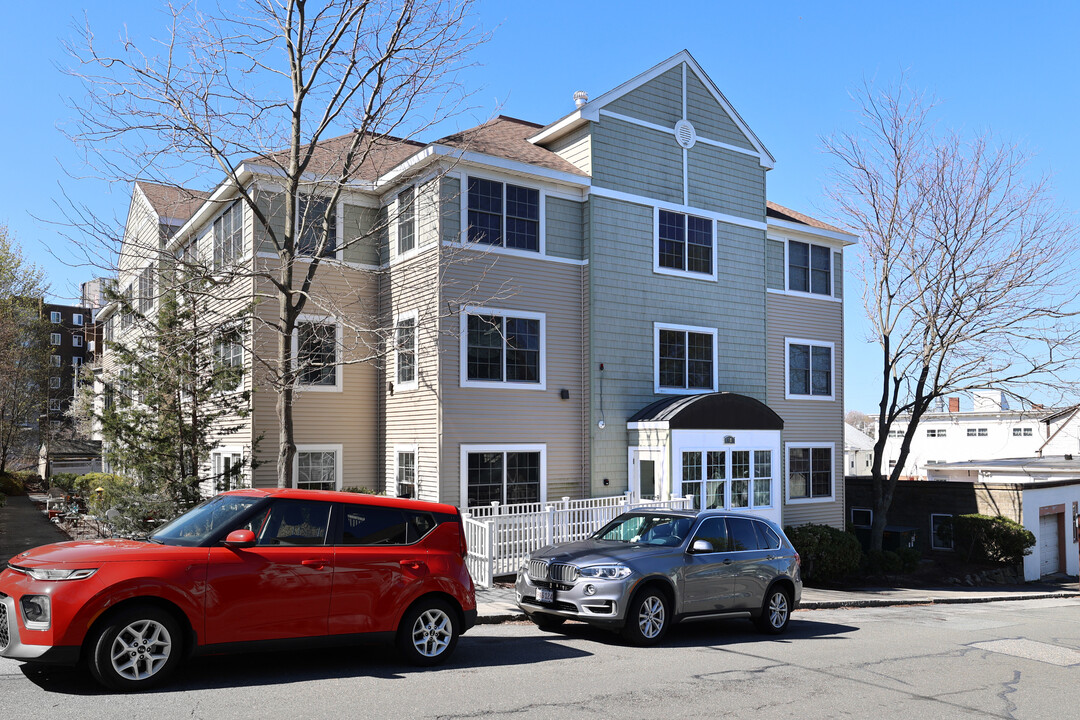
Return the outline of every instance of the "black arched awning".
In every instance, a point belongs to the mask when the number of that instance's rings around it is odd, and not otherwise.
[[[669,422],[669,429],[764,430],[782,430],[784,425],[782,418],[764,403],[748,396],[726,392],[670,397],[652,403],[631,417],[629,422]]]

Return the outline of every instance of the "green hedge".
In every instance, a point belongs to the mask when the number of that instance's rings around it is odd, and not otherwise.
[[[990,516],[978,514],[956,516],[952,519],[955,547],[964,554],[967,561],[986,561],[1012,566],[1022,563],[1024,557],[1031,552],[1036,543],[1034,535],[1021,524],[1003,516]]]
[[[862,557],[862,550],[859,542],[853,534],[827,525],[817,525],[812,523],[796,527],[786,527],[785,531],[801,558],[803,580],[813,582],[825,582],[841,578],[859,569]]]
[[[0,474],[0,493],[7,495],[20,495],[24,493],[25,489],[25,485],[23,479],[17,474],[4,472]]]

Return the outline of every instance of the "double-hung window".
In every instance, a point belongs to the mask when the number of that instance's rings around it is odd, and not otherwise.
[[[395,449],[395,468],[396,496],[406,498],[416,498],[416,450],[414,446],[407,449]]]
[[[72,340],[73,346],[77,348],[79,347],[83,347],[83,340],[82,336],[78,335],[73,335]]]
[[[61,367],[62,359],[60,355],[50,355],[50,366],[55,367]]]
[[[693,509],[743,509],[769,507],[772,503],[772,450],[720,450],[683,450],[682,455],[681,494],[692,499]]]
[[[787,352],[787,395],[788,399],[797,397],[830,400],[834,398],[833,379],[833,344],[806,340],[789,339],[786,340]]]
[[[213,223],[213,245],[214,267],[216,271],[233,266],[241,259],[243,251],[243,206],[240,201],[236,201]]]
[[[714,233],[711,219],[666,210],[657,209],[657,226],[656,269],[661,272],[675,271],[683,273],[713,277]]]
[[[498,383],[541,389],[545,387],[544,339],[545,329],[545,315],[518,311],[503,311],[488,309],[466,309],[462,314],[462,386],[478,387]]]
[[[832,296],[832,253],[829,247],[791,240],[787,242],[788,266],[788,290],[828,296]]]
[[[62,337],[61,333],[50,333],[50,345],[57,346],[62,345]]]
[[[832,444],[817,444],[801,446],[788,444],[788,500],[801,500],[805,501],[828,500],[833,497],[833,485]]]
[[[327,490],[337,490],[341,489],[343,476],[341,459],[342,445],[297,445],[295,464],[295,479],[296,487],[300,489]]]
[[[217,338],[215,344],[215,371],[218,375],[217,382],[217,387],[222,390],[236,390],[240,385],[244,371],[243,340],[243,332],[237,328],[231,328],[222,332]]]
[[[296,336],[296,358],[298,370],[298,382],[311,388],[340,389],[340,369],[338,365],[338,325],[332,321],[301,320],[297,323]]]
[[[540,251],[540,190],[469,176],[467,197],[468,217],[467,241],[515,249],[533,251]]]
[[[75,313],[73,316],[73,325],[78,326],[83,326],[84,322],[83,315],[79,313]]]
[[[661,324],[657,323],[654,327],[655,391],[659,393],[713,391],[717,388],[717,333],[716,329]]]
[[[62,321],[62,317],[61,312],[57,311],[50,311],[50,321],[53,323],[59,323]]]
[[[148,313],[153,309],[155,296],[155,289],[154,264],[151,264],[140,272],[138,279],[138,309],[139,313],[144,315]]]
[[[337,221],[336,214],[330,206],[330,199],[319,196],[308,196],[298,200],[298,205],[296,253],[299,256],[315,256],[324,235],[324,218],[326,222],[325,239],[320,257],[331,258],[336,257]]]
[[[416,237],[415,188],[410,186],[397,195],[397,255],[403,255],[415,249],[416,245]]]
[[[417,336],[417,314],[413,312],[399,317],[395,325],[394,335],[396,379],[396,389],[405,390],[417,388],[417,362],[416,358]]]
[[[495,501],[506,504],[543,502],[544,498],[544,482],[546,452],[543,445],[482,447],[462,445],[465,497],[466,507],[486,506]]]
[[[243,474],[243,456],[241,451],[222,448],[211,453],[211,466],[215,489],[219,492],[237,489],[244,487]]]

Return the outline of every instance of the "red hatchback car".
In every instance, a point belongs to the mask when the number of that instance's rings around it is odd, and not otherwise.
[[[190,655],[380,637],[394,640],[405,659],[420,666],[441,663],[452,653],[460,635],[476,623],[475,588],[465,565],[466,543],[458,509],[450,505],[339,492],[278,489],[233,491],[211,498],[143,540],[109,540],[59,543],[36,548],[15,556],[0,574],[0,656],[27,661],[73,664],[85,658],[94,676],[105,685],[120,690],[142,689],[162,682]]]

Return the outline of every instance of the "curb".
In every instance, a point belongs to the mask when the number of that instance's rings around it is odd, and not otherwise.
[[[1055,592],[1037,594],[958,597],[937,598],[933,597],[911,598],[874,598],[858,600],[812,601],[800,603],[796,610],[808,610],[921,605],[965,604],[1061,598],[1071,598],[1080,597],[1080,592]]]

